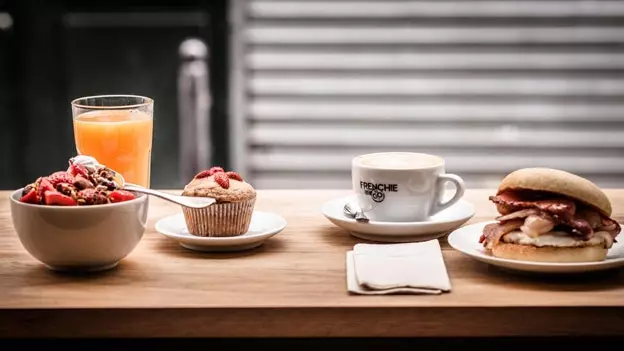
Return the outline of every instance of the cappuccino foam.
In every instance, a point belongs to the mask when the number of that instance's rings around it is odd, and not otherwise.
[[[374,154],[364,155],[360,157],[359,162],[361,165],[374,168],[389,169],[406,169],[431,167],[441,163],[441,159],[435,156],[423,154],[411,153],[380,153],[378,154]]]

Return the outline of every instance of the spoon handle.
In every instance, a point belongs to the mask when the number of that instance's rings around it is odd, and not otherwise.
[[[355,215],[355,220],[359,222],[365,222],[363,223],[369,222],[369,220],[362,211],[357,211]]]
[[[355,218],[356,221],[365,223],[369,221],[369,220],[361,210],[356,206],[350,203],[346,203],[343,209],[344,213],[353,218]]]
[[[125,189],[134,191],[158,197],[165,200],[178,204],[182,206],[194,208],[203,208],[207,207],[215,202],[216,200],[212,198],[204,197],[187,197],[176,195],[174,195],[154,190],[130,183],[126,183],[124,186]]]

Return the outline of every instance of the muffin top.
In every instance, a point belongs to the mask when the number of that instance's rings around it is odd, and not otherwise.
[[[238,173],[230,171],[226,172],[220,167],[212,167],[211,169],[200,172],[185,186],[182,195],[185,196],[210,197],[215,198],[218,203],[236,202],[250,199],[256,197],[256,191],[249,183],[245,182]]]

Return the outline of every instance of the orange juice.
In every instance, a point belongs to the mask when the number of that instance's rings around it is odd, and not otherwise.
[[[96,110],[83,113],[74,118],[74,133],[77,150],[79,154],[93,156],[100,163],[122,174],[126,182],[148,187],[150,183],[150,167],[152,143],[153,123],[151,115],[137,110]]]

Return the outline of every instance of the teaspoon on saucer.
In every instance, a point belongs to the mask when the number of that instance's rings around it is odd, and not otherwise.
[[[361,222],[368,222],[369,220],[361,210],[354,204],[350,202],[346,202],[344,206],[343,210],[345,214],[353,218],[355,218],[356,221]]]
[[[131,183],[126,183],[124,177],[119,173],[111,169],[114,172],[120,186],[124,189],[158,197],[167,201],[186,207],[198,209],[205,208],[215,203],[216,199],[208,197],[194,197],[175,195],[147,188]],[[72,163],[83,165],[88,168],[94,168],[101,165],[96,159],[90,156],[80,155],[71,159]]]

